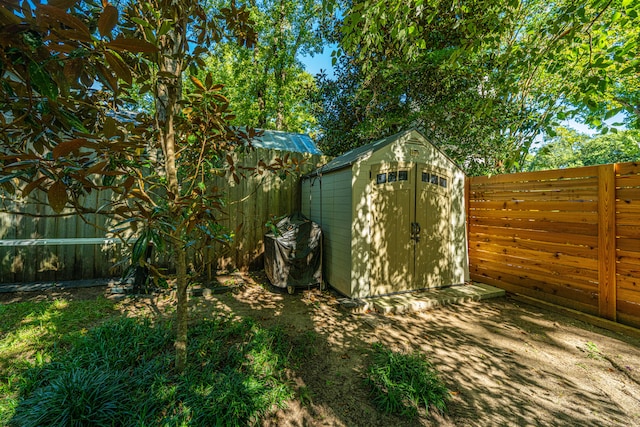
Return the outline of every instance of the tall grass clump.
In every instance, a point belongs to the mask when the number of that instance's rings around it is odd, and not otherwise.
[[[410,354],[400,353],[392,351],[381,344],[375,343],[371,355],[372,359],[367,372],[365,382],[370,389],[370,394],[375,405],[384,413],[411,417],[415,417],[418,413],[419,408],[424,408],[428,414],[430,408],[434,408],[440,412],[445,412],[449,393],[434,367],[426,360],[425,356],[417,352]]]
[[[10,425],[25,427],[46,425],[139,426],[165,425],[214,426],[241,426],[257,424],[261,417],[282,404],[293,395],[283,375],[291,348],[289,340],[280,329],[266,329],[249,320],[240,321],[229,316],[195,322],[190,329],[189,366],[181,376],[173,371],[173,333],[171,323],[155,322],[145,319],[119,318],[109,321],[73,340],[69,348],[54,355],[49,362],[34,366],[22,376],[20,399]]]
[[[126,423],[130,415],[129,410],[131,406],[127,379],[123,372],[119,372],[77,368],[61,372],[53,377],[51,381],[39,388],[22,404],[30,409],[19,413],[13,420],[16,425],[34,426],[60,426],[83,425],[108,426]]]

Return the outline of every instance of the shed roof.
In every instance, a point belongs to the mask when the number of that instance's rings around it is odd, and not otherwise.
[[[322,153],[308,134],[301,134],[284,132],[271,130],[264,130],[262,136],[254,138],[252,142],[254,147],[284,151],[317,154],[322,154]]]
[[[408,130],[402,131],[387,137],[359,147],[347,152],[308,174],[307,177],[315,176],[349,167],[355,163],[370,156],[374,152],[399,139],[405,137],[410,134],[414,133],[429,143],[425,136],[421,132],[414,128]],[[440,152],[455,166],[459,168],[450,158],[437,147],[433,146]]]
[[[310,173],[308,176],[315,176],[321,173],[325,173],[349,167],[360,160],[369,157],[372,153],[398,139],[413,132],[418,132],[413,129],[409,129],[395,134],[349,151],[340,156],[333,159],[333,160]]]

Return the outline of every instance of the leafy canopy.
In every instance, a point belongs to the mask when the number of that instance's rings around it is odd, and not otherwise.
[[[640,130],[629,130],[593,137],[565,128],[558,128],[556,136],[547,144],[538,149],[528,165],[528,170],[560,169],[565,168],[615,163],[636,161],[640,160]]]
[[[351,3],[345,16],[339,53],[347,60],[336,60],[341,74],[335,84],[326,84],[323,89],[320,123],[325,123],[326,144],[333,147],[332,131],[341,132],[338,117],[348,117],[348,108],[352,108],[355,116],[350,122],[357,128],[347,145],[361,144],[374,133],[379,137],[403,127],[417,126],[461,164],[470,173],[491,173],[523,168],[529,146],[541,131],[552,135],[560,121],[573,117],[608,132],[605,120],[620,114],[628,126],[638,126],[638,75],[640,71],[638,52],[639,3],[628,0],[593,0],[580,4],[568,2],[474,0],[453,3],[436,0],[412,0],[401,2],[364,0]],[[333,102],[331,95],[341,98]]]
[[[230,176],[238,180],[238,172],[228,153],[237,148],[247,148],[255,134],[252,130],[240,131],[230,126],[229,103],[211,77],[200,80],[195,76],[208,47],[230,37],[244,46],[253,46],[256,36],[246,7],[233,4],[214,10],[207,9],[201,2],[177,1],[125,2],[117,8],[105,0],[101,3],[62,0],[45,3],[8,1],[0,11],[0,73],[1,109],[0,184],[6,194],[25,197],[37,189],[47,193],[49,205],[56,211],[82,215],[90,211],[83,204],[86,193],[100,191],[108,195],[100,211],[119,223],[112,232],[126,240],[130,235],[154,241],[174,256],[176,265],[177,301],[176,368],[182,372],[186,363],[187,319],[187,289],[186,250],[195,242],[206,244],[218,233],[217,220],[223,207],[218,189],[207,184],[207,176],[218,171],[217,166],[225,166]],[[149,95],[154,101],[154,116],[127,113],[135,101],[129,95],[133,90]],[[186,98],[182,97],[183,81],[189,77],[195,87]],[[145,258],[135,260],[144,266]]]
[[[308,98],[316,89],[312,76],[306,73],[298,58],[300,54],[315,54],[321,51],[324,42],[332,26],[331,16],[323,7],[323,2],[316,0],[293,1],[289,0],[250,1],[249,10],[258,37],[255,45],[251,49],[232,43],[219,43],[206,59],[206,71],[213,73],[217,81],[224,83],[233,109],[237,114],[235,124],[294,132],[311,132],[316,126],[316,119],[311,113]]]

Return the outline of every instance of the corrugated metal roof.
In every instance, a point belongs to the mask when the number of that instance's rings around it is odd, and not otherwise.
[[[414,130],[407,130],[373,142],[369,144],[356,148],[336,158],[309,174],[309,176],[314,176],[319,174],[341,169],[352,165],[361,159],[363,159],[369,156],[375,151],[396,140],[412,132]]]
[[[322,153],[315,144],[309,135],[284,132],[269,130],[264,130],[262,136],[258,137],[253,140],[253,146],[257,148],[262,148],[283,151],[317,154],[321,155]]]

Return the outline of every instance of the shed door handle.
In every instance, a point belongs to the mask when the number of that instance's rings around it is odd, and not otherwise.
[[[411,239],[416,240],[414,241],[419,242],[421,229],[420,224],[416,222],[412,222],[411,225]]]

